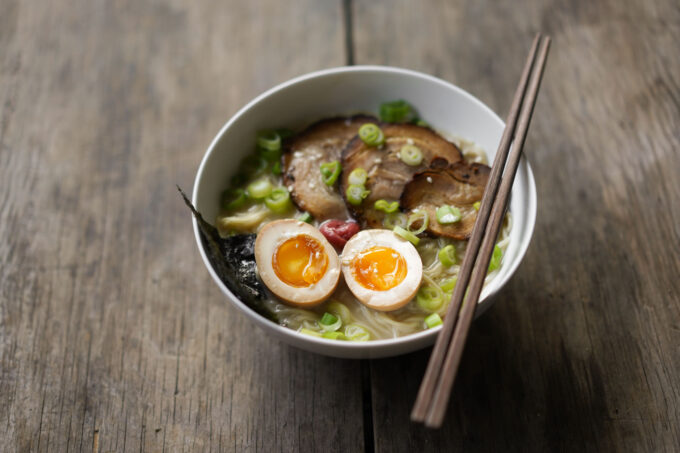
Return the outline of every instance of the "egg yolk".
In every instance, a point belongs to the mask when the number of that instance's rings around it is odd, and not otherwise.
[[[381,246],[374,246],[357,254],[353,259],[350,264],[353,275],[356,281],[364,287],[371,290],[380,291],[385,291],[393,288],[401,283],[407,275],[407,266],[404,257],[396,251],[390,248]]]
[[[322,245],[315,239],[307,235],[299,235],[283,242],[278,248],[272,258],[272,266],[279,279],[290,286],[299,287],[308,287],[318,282],[325,275],[328,265],[328,258]]]

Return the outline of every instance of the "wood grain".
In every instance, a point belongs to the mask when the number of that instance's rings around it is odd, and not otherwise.
[[[440,76],[470,91],[504,116],[534,32],[541,30],[555,39],[525,150],[536,174],[539,195],[538,218],[533,241],[524,262],[494,308],[473,325],[444,428],[434,432],[407,422],[429,351],[372,363],[371,368],[376,451],[443,451],[453,448],[462,451],[676,451],[680,442],[680,285],[679,280],[680,157],[677,151],[680,140],[680,11],[675,2],[470,2],[378,2],[357,0],[354,5],[355,60],[359,64],[385,64],[414,68]]]
[[[49,2],[3,1],[0,7],[0,233],[0,364],[0,451],[278,451],[296,447],[303,451],[363,450],[361,369],[358,362],[333,360],[291,349],[264,335],[227,304],[202,265],[193,240],[189,215],[173,186],[177,183],[189,190],[202,153],[224,122],[249,99],[279,82],[311,70],[344,64],[345,54],[340,2],[322,3],[302,0],[284,4],[272,1],[238,2],[123,1],[119,2],[61,1]]]
[[[310,0],[234,2],[164,0],[103,2],[0,0],[0,451],[538,451],[675,451],[680,443],[680,259],[680,154],[680,10],[674,1],[539,2]],[[245,102],[278,82],[312,70],[349,63],[380,63],[419,69],[459,84],[504,116],[532,36],[540,29],[555,39],[526,148],[538,182],[539,212],[535,235],[525,261],[492,310],[473,324],[445,427],[434,432],[407,422],[429,351],[372,362],[340,361],[297,351],[264,336],[227,304],[205,271],[194,246],[189,216],[174,189],[175,182],[189,189],[202,154],[219,127]]]

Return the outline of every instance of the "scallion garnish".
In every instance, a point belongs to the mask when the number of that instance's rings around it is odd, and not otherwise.
[[[393,231],[396,234],[404,239],[408,240],[410,242],[414,245],[418,245],[420,239],[415,235],[409,231],[399,226],[394,226]]]
[[[272,185],[268,178],[261,178],[249,184],[246,190],[248,196],[253,199],[259,200],[263,199],[269,195],[272,191]]]
[[[384,134],[382,130],[375,124],[371,123],[367,123],[362,125],[359,129],[358,134],[360,138],[366,145],[371,146],[378,146],[383,144],[385,140]]]
[[[282,140],[284,140],[294,135],[295,134],[292,130],[284,128],[279,128],[281,129],[276,129],[276,132]]]
[[[366,182],[368,176],[366,171],[362,168],[356,168],[348,175],[348,183],[351,185],[364,185]]]
[[[279,134],[275,131],[271,130],[266,130],[258,132],[256,141],[258,148],[263,149],[270,151],[277,151],[281,149],[281,138]]]
[[[281,138],[276,131],[262,131],[257,134],[257,148],[260,155],[261,156],[268,161],[273,162],[280,160],[281,156]]]
[[[271,190],[270,194],[265,197],[265,205],[272,211],[276,213],[282,213],[288,211],[292,206],[290,199],[290,195],[287,189],[282,187]]]
[[[428,285],[423,285],[418,291],[416,295],[416,302],[419,307],[429,312],[434,312],[440,308],[444,300],[444,294],[440,288]]]
[[[374,204],[374,209],[387,213],[392,213],[396,212],[399,208],[399,202],[397,201],[389,202],[383,199],[379,199]]]
[[[429,224],[429,215],[424,211],[416,211],[409,216],[407,223],[407,230],[416,235],[421,233],[426,230]],[[417,228],[416,225],[420,225]]]
[[[451,278],[446,280],[441,283],[440,288],[446,293],[452,293],[455,287],[457,281],[457,277],[455,276]]]
[[[421,150],[417,146],[408,144],[403,146],[400,150],[399,156],[401,160],[405,163],[410,166],[417,166],[421,164],[423,159],[423,155]]]
[[[356,206],[360,205],[365,198],[370,194],[370,191],[366,189],[363,185],[350,185],[346,191],[346,195],[347,201],[351,204]]]
[[[343,324],[349,324],[351,321],[351,313],[347,307],[343,304],[339,302],[335,301],[330,301],[326,307],[327,311],[332,314],[336,316],[341,320]]]
[[[379,114],[381,121],[393,123],[398,122],[405,122],[410,121],[414,118],[415,114],[410,104],[403,100],[394,100],[396,101],[386,102],[380,105]]]
[[[350,341],[366,341],[370,340],[370,334],[366,329],[361,326],[355,324],[351,324],[346,326],[345,325],[344,334]]]
[[[342,323],[341,319],[331,313],[325,312],[320,321],[319,320],[319,324],[322,329],[327,332],[337,331],[341,327]]]
[[[441,318],[437,313],[434,313],[426,317],[424,321],[427,328],[433,328],[443,324],[443,322]]]
[[[492,256],[489,264],[489,268],[488,271],[490,272],[499,268],[502,260],[503,252],[500,247],[496,244],[494,247]]]
[[[461,220],[462,216],[460,211],[457,207],[453,207],[449,205],[444,205],[437,208],[436,213],[437,221],[441,224],[449,224],[457,222]]]
[[[245,176],[246,180],[252,178],[256,177],[260,175],[266,170],[267,166],[267,160],[260,156],[255,155],[251,155],[242,161],[241,166],[240,172]]]
[[[335,183],[339,176],[341,171],[341,166],[340,162],[336,160],[336,161],[327,162],[320,165],[320,170],[324,184],[331,186]]]
[[[324,332],[322,335],[323,338],[335,340],[343,340],[345,341],[349,339],[341,332],[336,331],[332,331],[330,332]]]
[[[297,219],[298,220],[307,223],[312,223],[313,219],[312,215],[307,212],[304,212],[298,216]]]
[[[228,211],[232,211],[237,209],[243,206],[247,202],[247,197],[243,189],[238,188],[236,189],[229,189],[223,192],[222,196],[221,201],[222,208]]]
[[[455,247],[451,243],[438,251],[438,257],[443,266],[450,267],[455,264],[457,260]]]
[[[277,176],[282,174],[281,163],[278,159],[277,161],[272,164],[271,168],[272,174],[277,175]]]
[[[322,334],[313,330],[305,328],[303,328],[298,331],[302,334],[303,334],[316,337],[322,337]]]
[[[239,187],[245,184],[248,180],[248,175],[245,174],[241,169],[240,171],[231,177],[230,182],[232,187]]]
[[[473,203],[473,208],[478,211],[479,211],[481,203],[482,202],[476,201],[478,202]]]

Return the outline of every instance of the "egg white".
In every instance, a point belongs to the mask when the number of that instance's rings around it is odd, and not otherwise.
[[[422,261],[415,247],[408,241],[398,236],[390,230],[378,229],[372,229],[359,232],[348,241],[343,250],[341,259],[343,275],[348,288],[362,304],[379,311],[391,311],[400,308],[408,303],[415,295],[420,285],[422,278]],[[403,257],[407,266],[407,274],[403,281],[393,288],[383,291],[372,290],[365,287],[355,280],[351,267],[351,263],[358,253],[376,246],[380,246],[393,249]]]
[[[293,219],[284,219],[268,223],[259,231],[255,243],[255,258],[259,275],[263,282],[272,293],[289,304],[301,307],[309,307],[319,304],[331,295],[337,286],[340,275],[340,260],[334,248],[316,228],[306,223]],[[318,241],[328,259],[328,264],[326,272],[318,282],[307,287],[296,287],[283,282],[276,274],[273,268],[272,259],[279,246],[287,240],[300,235],[307,235]]]

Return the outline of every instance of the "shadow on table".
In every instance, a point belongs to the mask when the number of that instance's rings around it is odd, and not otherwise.
[[[432,430],[408,420],[430,353],[430,349],[395,358],[371,361],[371,372],[376,451],[549,451],[598,450],[606,434],[603,422],[607,411],[601,373],[597,363],[569,358],[563,342],[556,348],[539,339],[525,335],[515,329],[509,304],[500,304],[473,323],[444,424],[440,430]]]

